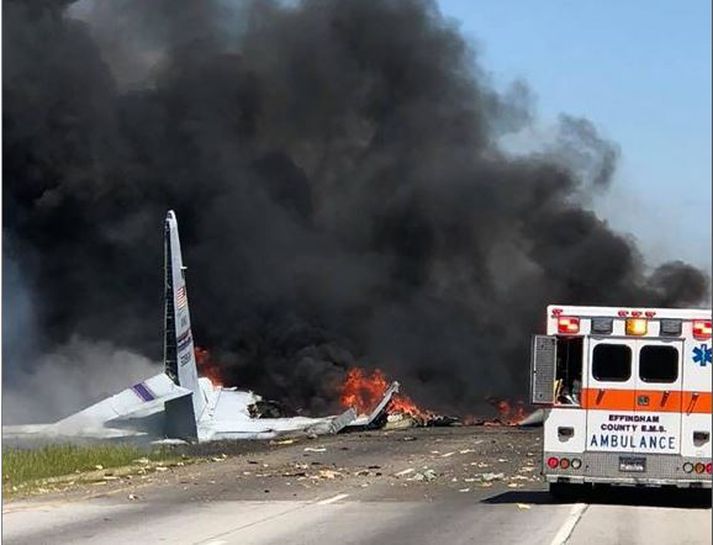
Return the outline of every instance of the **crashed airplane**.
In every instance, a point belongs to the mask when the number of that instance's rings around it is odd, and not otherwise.
[[[3,427],[3,438],[75,438],[104,439],[123,438],[178,439],[195,442],[229,439],[267,439],[286,434],[331,434],[346,429],[363,429],[379,425],[385,421],[385,413],[392,397],[400,387],[395,381],[369,415],[358,415],[353,407],[338,415],[316,418],[305,417],[265,418],[255,417],[255,407],[264,400],[252,392],[214,385],[209,378],[199,377],[192,334],[187,289],[176,215],[169,210],[165,222],[165,277],[164,372],[149,378],[62,420],[52,424]]]

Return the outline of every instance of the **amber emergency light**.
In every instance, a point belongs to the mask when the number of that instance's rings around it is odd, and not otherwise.
[[[646,319],[640,318],[628,318],[626,321],[626,325],[625,330],[627,335],[631,335],[638,336],[646,335],[647,329],[648,324]]]

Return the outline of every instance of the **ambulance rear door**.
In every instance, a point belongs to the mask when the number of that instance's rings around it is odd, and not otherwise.
[[[635,363],[637,339],[606,336],[597,336],[593,335],[589,337],[587,376],[586,387],[583,392],[582,405],[587,411],[587,436],[586,449],[592,451],[616,452],[622,450],[623,437],[626,433],[624,425],[632,423],[626,421],[627,417],[633,421],[637,380],[635,372]]]
[[[683,344],[682,340],[651,339],[641,338],[636,343],[636,382],[635,411],[637,415],[636,427],[633,434],[634,440],[634,450],[647,453],[666,454],[679,454],[681,447],[680,435],[681,431],[682,387],[682,364]]]

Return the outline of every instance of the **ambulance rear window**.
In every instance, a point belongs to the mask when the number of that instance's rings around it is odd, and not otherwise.
[[[642,381],[653,383],[670,383],[675,382],[678,377],[678,350],[673,346],[650,345],[642,347],[639,356],[639,375]]]
[[[630,348],[626,345],[612,344],[597,344],[593,350],[592,373],[593,377],[599,381],[614,382],[623,382],[628,380],[631,376],[631,367],[632,353]]]

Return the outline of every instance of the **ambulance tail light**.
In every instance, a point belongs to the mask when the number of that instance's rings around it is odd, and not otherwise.
[[[698,340],[707,340],[711,338],[711,320],[694,320],[692,329],[694,338]]]
[[[713,470],[713,464],[709,462],[709,463],[706,464],[706,473],[711,474]]]
[[[700,463],[696,463],[694,468],[696,473],[698,474],[702,474],[705,470],[705,466],[704,464],[699,462]]]
[[[547,461],[547,464],[550,469],[554,469],[558,467],[560,462],[558,458],[556,457],[549,457]]]
[[[626,321],[625,330],[627,335],[631,335],[638,336],[646,335],[648,323],[646,319],[640,318],[628,318]]]
[[[576,470],[580,468],[582,464],[582,462],[580,459],[576,458],[575,458],[571,460],[571,467]]]
[[[580,319],[577,317],[558,317],[558,333],[563,334],[575,334],[579,333],[580,325]]]
[[[561,458],[559,462],[559,467],[562,469],[567,469],[570,467],[570,463],[569,459],[565,458]]]
[[[690,473],[693,471],[694,467],[694,465],[688,462],[683,464],[683,468],[684,472],[689,473]]]

